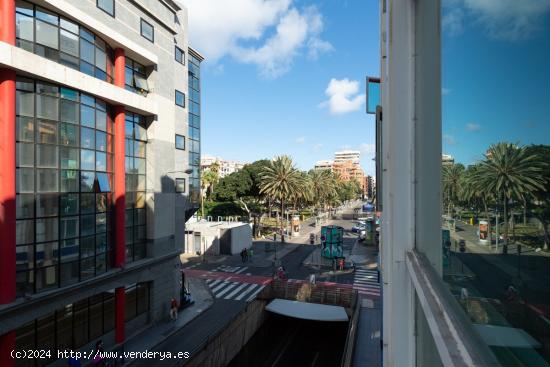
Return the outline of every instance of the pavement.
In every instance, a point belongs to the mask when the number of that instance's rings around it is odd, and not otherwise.
[[[197,317],[209,309],[214,303],[213,297],[208,287],[203,280],[188,277],[186,280],[188,288],[195,302],[191,305],[179,312],[178,317],[175,321],[169,319],[156,324],[134,337],[129,339],[125,344],[124,350],[127,352],[141,352],[147,350],[152,350],[162,343],[171,336],[177,333]],[[139,360],[127,360],[126,365],[132,364]]]

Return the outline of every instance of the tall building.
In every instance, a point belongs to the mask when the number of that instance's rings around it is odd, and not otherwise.
[[[364,178],[364,194],[367,199],[373,199],[376,191],[375,186],[375,179],[374,177],[370,175],[366,175]]]
[[[239,161],[227,160],[211,156],[205,156],[207,155],[201,157],[201,169],[209,169],[214,163],[218,163],[218,169],[219,177],[222,178],[240,170],[244,167],[244,163],[238,162]]]
[[[333,172],[337,173],[343,181],[347,181],[356,180],[360,185],[363,192],[365,187],[364,176],[364,172],[360,165],[360,151],[343,150],[345,151],[334,152],[334,159],[332,167]]]
[[[332,172],[333,164],[334,162],[330,160],[320,160],[315,163],[314,169],[319,170],[331,170]]]
[[[453,165],[455,161],[453,156],[446,154],[442,154],[442,165]]]
[[[360,151],[345,150],[343,151],[339,151],[334,153],[334,162],[336,163],[348,161],[352,161],[355,164],[359,165],[360,163]]]
[[[122,343],[131,335],[167,317],[167,300],[179,295],[179,271],[174,267],[183,248],[185,218],[198,207],[200,151],[200,92],[198,77],[200,55],[188,47],[187,11],[173,0],[151,1],[112,0],[84,1],[50,0],[40,1],[0,0],[0,148],[2,163],[0,178],[0,366],[13,366],[15,362],[7,352],[13,349],[91,349],[100,337],[107,346]]]

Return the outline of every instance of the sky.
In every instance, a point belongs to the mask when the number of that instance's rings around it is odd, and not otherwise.
[[[361,150],[361,165],[368,174],[374,174],[374,117],[365,113],[365,77],[379,75],[379,36],[378,1],[352,0],[223,0],[182,0],[189,10],[189,31],[190,45],[206,57],[201,67],[201,154],[245,162],[287,154],[292,156],[299,169],[310,170],[318,160],[332,159],[334,152],[343,149]]]
[[[550,0],[443,0],[442,23],[443,30],[442,45],[442,103],[443,152],[455,156],[455,161],[468,165],[480,160],[490,145],[502,141],[523,144],[550,144]]]

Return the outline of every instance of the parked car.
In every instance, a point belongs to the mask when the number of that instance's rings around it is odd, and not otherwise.
[[[357,224],[352,227],[352,232],[355,233],[359,233],[361,230],[365,230],[366,228],[366,224],[363,224],[359,222]]]

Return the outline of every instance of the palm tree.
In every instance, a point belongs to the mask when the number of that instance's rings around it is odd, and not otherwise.
[[[494,193],[498,200],[502,200],[504,220],[504,241],[503,252],[507,253],[508,235],[508,202],[513,199],[522,201],[536,191],[544,189],[544,179],[541,173],[544,165],[535,154],[531,154],[523,147],[506,142],[502,142],[491,146],[480,165],[478,178],[479,184],[484,186],[489,191]]]
[[[328,170],[312,170],[309,174],[312,184],[313,199],[315,207],[325,207],[331,197],[334,197],[336,194],[336,182],[334,178],[334,174]]]
[[[284,155],[275,157],[265,168],[264,171],[260,173],[260,192],[274,198],[279,200],[281,207],[281,233],[284,228],[283,223],[285,204],[297,195],[303,183],[301,174],[295,167],[292,160],[289,156]]]
[[[211,195],[213,190],[214,184],[218,182],[218,176],[217,172],[212,171],[209,169],[201,171],[201,210],[203,218],[204,216],[204,198],[209,190]]]
[[[458,201],[458,197],[461,185],[461,182],[464,171],[464,166],[461,164],[443,165],[442,172],[442,179],[444,200],[448,206],[448,216],[450,217],[454,212],[454,206]]]

